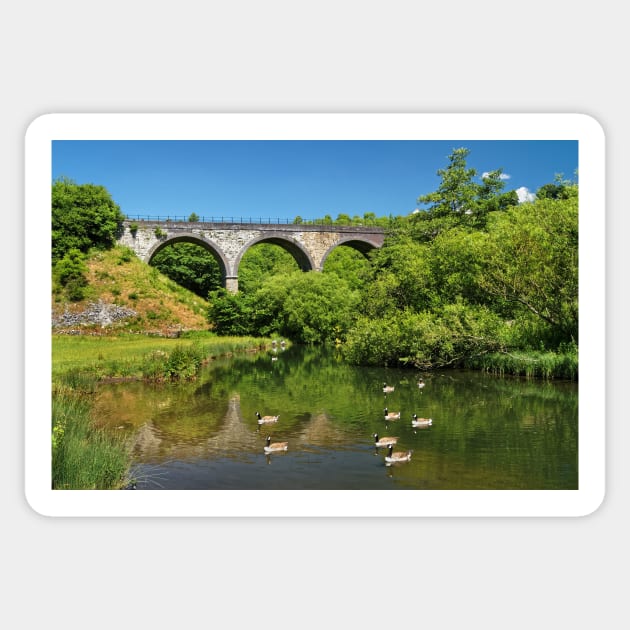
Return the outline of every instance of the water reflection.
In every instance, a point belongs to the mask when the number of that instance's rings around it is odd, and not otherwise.
[[[548,383],[515,379],[501,379],[473,372],[445,372],[420,375],[410,371],[379,368],[360,368],[346,365],[333,349],[293,347],[280,351],[280,360],[272,362],[268,353],[213,362],[193,383],[153,385],[131,383],[102,385],[98,396],[98,414],[105,424],[132,437],[135,469],[138,475],[138,488],[321,489],[510,489],[577,488],[577,385],[572,383]],[[386,449],[374,448],[374,434],[398,436],[397,450],[413,450],[412,461],[385,467]],[[289,441],[288,452],[264,454],[266,436],[270,435],[273,441]],[[280,416],[277,423],[259,426],[256,411]],[[412,426],[413,415],[433,419],[432,426]],[[400,420],[384,420],[383,408],[400,411]],[[395,390],[383,394],[384,381]]]

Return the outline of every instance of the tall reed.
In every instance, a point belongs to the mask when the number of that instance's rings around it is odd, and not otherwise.
[[[579,367],[577,350],[564,352],[524,352],[494,353],[481,356],[467,361],[466,368],[479,369],[492,374],[501,375],[523,376],[529,378],[559,379],[578,380]]]
[[[53,388],[52,409],[52,489],[113,489],[122,488],[126,483],[129,467],[129,450],[125,441],[95,426],[91,414],[90,394],[79,392],[66,385],[59,385]]]

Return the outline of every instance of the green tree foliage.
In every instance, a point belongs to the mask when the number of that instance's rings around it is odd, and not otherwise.
[[[349,333],[344,351],[347,358],[353,363],[371,365],[410,365],[422,369],[430,369],[460,365],[469,357],[482,355],[502,349],[501,320],[487,308],[470,306],[460,302],[446,305],[438,312],[415,312],[410,309],[389,313],[384,317],[377,320],[362,316]]]
[[[240,261],[238,273],[239,277],[239,288],[241,292],[250,294],[256,291],[266,279],[278,275],[291,274],[299,269],[297,263],[291,254],[281,246],[271,243],[261,242],[249,248],[245,253]]]
[[[216,333],[223,336],[246,336],[250,334],[251,326],[251,307],[248,299],[241,293],[233,294],[229,292],[226,289],[222,288],[210,293],[208,297],[209,302],[208,319]]]
[[[418,310],[429,308],[434,300],[433,281],[425,244],[416,242],[407,236],[390,239],[385,246],[372,255],[373,264],[369,280],[365,283],[363,307],[363,312],[374,318],[382,317],[397,311],[408,308]]]
[[[479,277],[483,273],[482,260],[482,255],[485,244],[484,232],[459,226],[440,233],[431,243],[425,246],[424,256],[430,269],[429,273],[432,281],[431,286],[436,304],[452,303],[459,299],[463,299],[470,304],[487,304],[487,294],[479,287]]]
[[[86,253],[92,247],[106,249],[114,245],[124,217],[119,207],[113,200],[105,187],[91,184],[79,185],[66,177],[53,181],[52,190],[52,261],[60,260],[71,248]]]
[[[359,293],[350,289],[347,283],[334,274],[299,271],[269,278],[255,292],[248,294],[231,294],[224,290],[214,292],[209,296],[210,306],[208,313],[209,321],[219,335],[281,335],[303,343],[321,343],[343,339],[356,316],[359,303]]]
[[[544,199],[520,206],[494,216],[483,252],[483,272],[479,277],[479,285],[492,299],[514,306],[514,316],[533,316],[537,322],[549,328],[551,338],[558,344],[578,339],[578,197],[574,196],[566,199]]]
[[[474,227],[481,228],[485,227],[487,218],[489,213],[508,209],[510,207],[518,205],[519,201],[516,191],[502,192],[505,184],[502,178],[503,169],[498,169],[488,173],[482,178],[482,182],[477,191],[477,199],[472,209],[471,216],[471,222]]]
[[[285,329],[280,332],[292,339],[306,343],[319,343],[343,339],[351,323],[355,319],[359,301],[358,293],[351,290],[346,282],[336,276],[314,272],[293,274],[289,280],[289,288],[283,306],[285,317]]]
[[[477,172],[472,168],[467,168],[466,159],[470,152],[467,148],[454,149],[449,158],[449,165],[444,169],[440,169],[436,172],[441,178],[441,183],[436,191],[419,197],[417,203],[430,205],[428,210],[433,217],[462,216],[467,212],[472,210],[475,204],[479,189],[479,185],[472,182]]]
[[[501,169],[487,174],[479,185],[473,182],[474,170],[466,168],[467,149],[454,151],[447,169],[439,171],[443,181],[437,192],[418,199],[433,204],[429,210],[392,222],[384,246],[372,255],[373,264],[362,290],[361,316],[348,333],[345,354],[355,363],[390,365],[410,364],[424,369],[482,363],[481,357],[498,352],[570,348],[577,353],[578,311],[578,186],[563,180],[548,188],[542,199],[520,205],[514,192],[504,193]]]
[[[455,149],[449,157],[449,165],[444,169],[440,169],[436,172],[441,179],[438,189],[433,192],[419,197],[416,203],[430,205],[427,210],[413,214],[411,232],[417,240],[430,241],[442,232],[461,225],[477,229],[484,229],[489,213],[506,209],[519,203],[516,191],[502,192],[505,185],[501,168],[485,173],[480,183],[474,180],[477,174],[475,169],[467,167],[466,159],[471,151],[465,148]]]
[[[210,291],[216,290],[222,286],[221,270],[217,261],[213,254],[203,247],[193,243],[183,242],[179,242],[166,246],[156,253],[150,264],[175,282],[205,299]]]
[[[334,249],[325,260],[323,269],[324,273],[333,273],[347,282],[352,289],[356,290],[362,288],[367,278],[371,265],[370,260],[361,253],[349,246],[339,246]]]
[[[536,191],[536,199],[568,199],[573,197],[577,197],[578,190],[576,185],[569,180],[564,179],[563,174],[556,174],[555,178],[553,183],[549,183],[542,186]]]
[[[199,220],[199,216],[194,212],[189,215],[188,220],[190,222],[198,222]]]
[[[251,304],[250,334],[255,335],[269,336],[282,335],[287,336],[287,313],[285,308],[286,302],[291,286],[291,279],[294,273],[300,276],[302,272],[295,270],[288,274],[270,275],[260,283],[257,289],[249,293],[249,304]]]

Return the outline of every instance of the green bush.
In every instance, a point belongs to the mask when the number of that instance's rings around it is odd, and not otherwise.
[[[251,310],[248,299],[240,293],[233,294],[222,288],[215,291],[210,292],[208,298],[209,303],[208,314],[208,320],[213,325],[213,329],[218,335],[225,336],[246,336],[250,334],[251,326]]]
[[[480,355],[499,350],[502,346],[502,324],[498,317],[485,308],[477,308],[456,304],[446,306],[441,314],[427,312],[415,313],[410,310],[400,311],[378,320],[363,315],[349,333],[343,353],[349,361],[356,364],[373,365],[408,365],[423,369],[461,366],[468,357]]]
[[[65,290],[68,299],[75,301],[81,301],[85,296],[86,288],[88,284],[87,274],[88,270],[85,260],[84,254],[77,249],[72,249],[68,250],[62,259],[57,261],[53,268],[53,276],[56,280]]]

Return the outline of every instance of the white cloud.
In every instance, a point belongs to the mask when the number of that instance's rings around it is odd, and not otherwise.
[[[511,175],[505,173],[501,173],[499,176],[500,181],[501,180],[507,180],[511,178]],[[482,179],[486,179],[491,174],[488,172],[484,172],[481,176]]]
[[[534,193],[531,193],[527,187],[521,187],[515,190],[517,194],[520,203],[533,201],[536,198]]]

